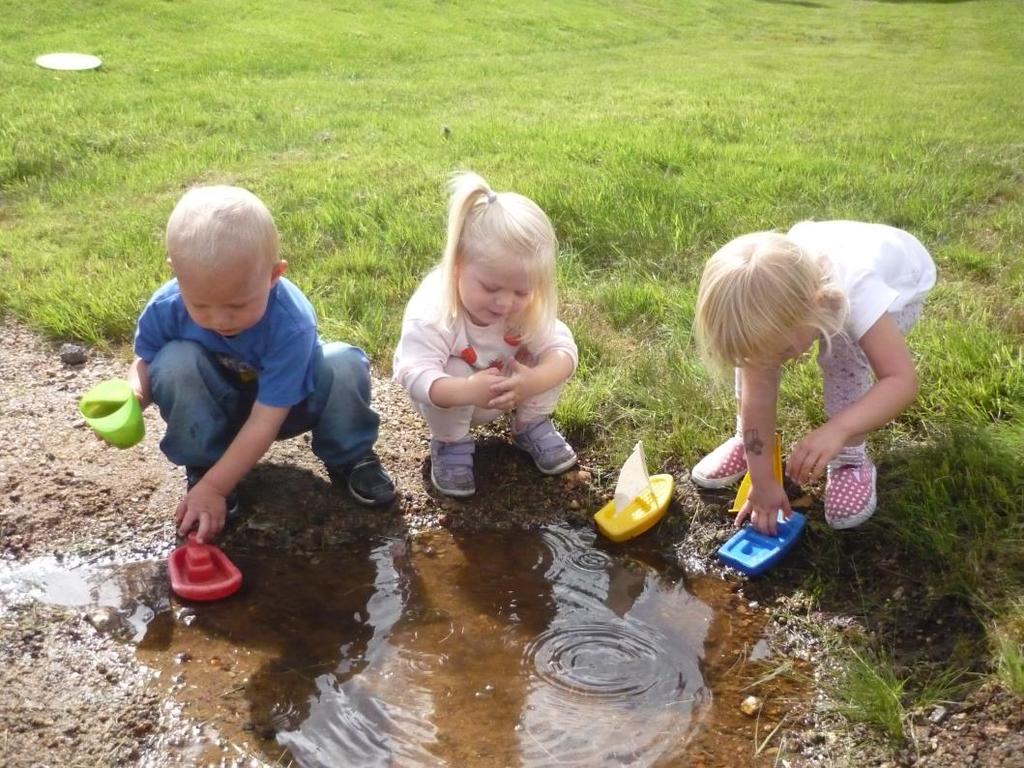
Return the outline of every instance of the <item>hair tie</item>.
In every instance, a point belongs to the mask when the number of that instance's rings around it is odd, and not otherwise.
[[[492,190],[488,190],[486,194],[486,199],[488,204],[494,204],[497,200],[497,194]]]

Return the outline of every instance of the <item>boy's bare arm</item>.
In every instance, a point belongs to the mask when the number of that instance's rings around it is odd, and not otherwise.
[[[204,476],[200,483],[223,496],[227,496],[262,457],[275,440],[290,409],[264,405],[257,402],[253,407],[249,417],[222,457]]]
[[[132,390],[140,402],[142,408],[146,408],[151,401],[151,385],[147,362],[141,358],[135,357],[129,369],[128,376],[128,381]]]

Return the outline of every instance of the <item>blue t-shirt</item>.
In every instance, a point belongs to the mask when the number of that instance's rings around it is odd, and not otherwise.
[[[256,325],[232,337],[226,337],[197,325],[188,314],[176,279],[172,279],[156,291],[141,314],[135,333],[134,352],[149,364],[165,344],[174,340],[190,340],[198,343],[215,355],[222,365],[238,374],[243,381],[258,380],[257,402],[272,407],[291,407],[303,401],[314,389],[314,365],[321,343],[317,331],[317,319],[313,307],[301,291],[287,279],[281,277],[270,291],[266,312]]]

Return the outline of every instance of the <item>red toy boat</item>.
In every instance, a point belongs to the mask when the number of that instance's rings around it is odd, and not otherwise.
[[[194,533],[189,535],[186,545],[179,547],[171,553],[168,564],[172,590],[182,598],[199,601],[211,601],[225,598],[233,594],[242,586],[242,575],[239,570],[217,546],[196,542]]]

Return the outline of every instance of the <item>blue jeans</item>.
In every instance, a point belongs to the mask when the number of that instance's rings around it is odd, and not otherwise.
[[[257,394],[256,382],[243,383],[235,373],[222,366],[213,354],[195,341],[175,340],[165,345],[149,365],[152,397],[168,427],[159,447],[173,464],[209,468],[221,458],[249,416]],[[285,439],[312,430],[312,450],[329,468],[348,465],[370,452],[378,436],[379,416],[370,406],[369,360],[361,349],[341,342],[325,344],[314,362],[314,390],[305,400],[291,408],[276,439]]]

